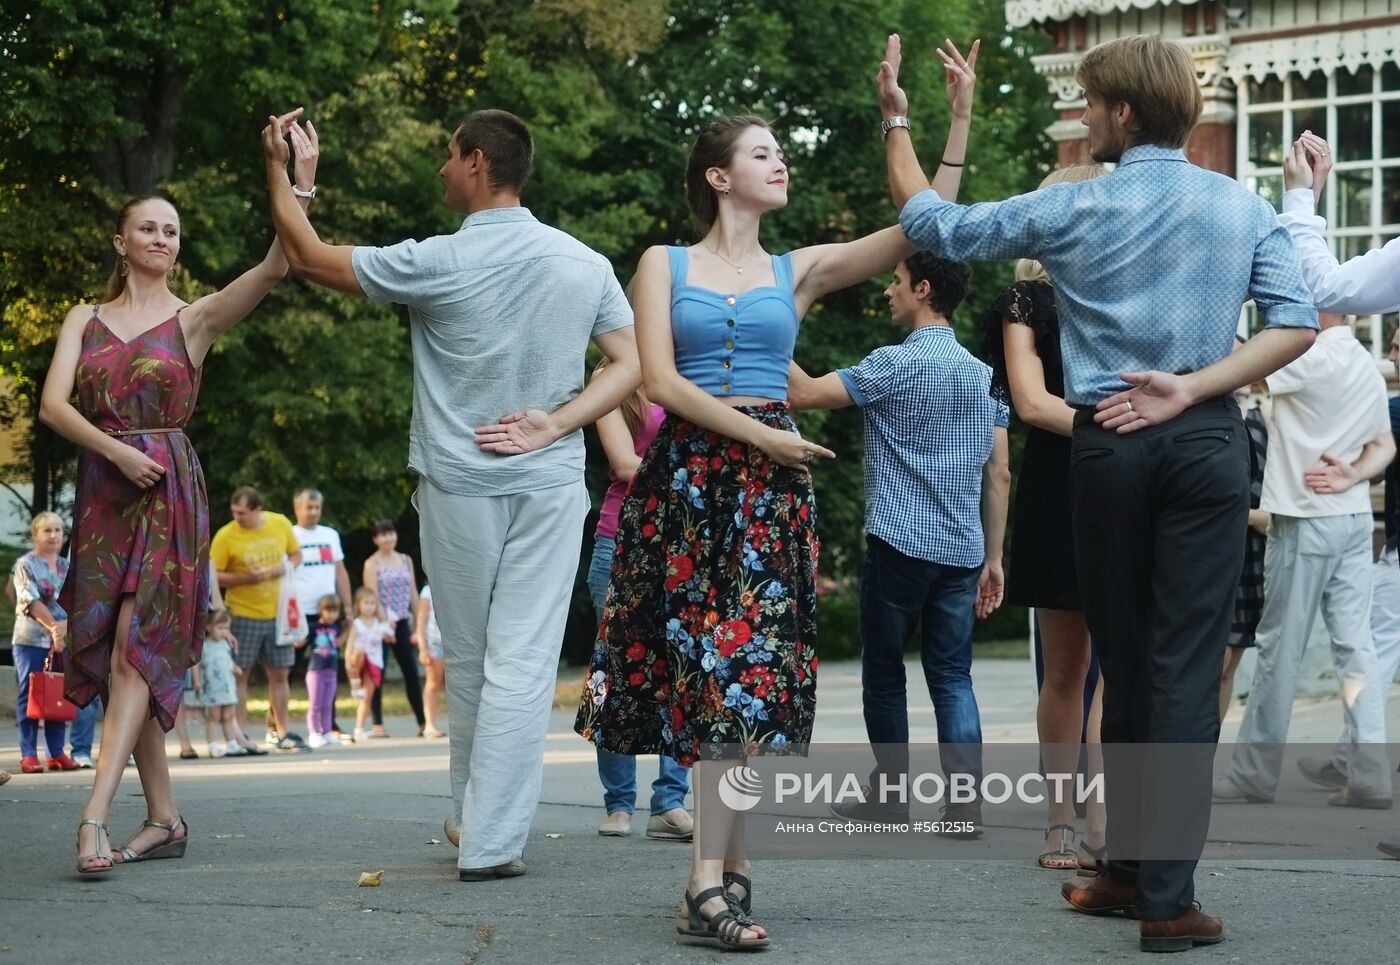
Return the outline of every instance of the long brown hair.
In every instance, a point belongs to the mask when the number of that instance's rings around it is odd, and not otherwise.
[[[690,154],[686,172],[686,193],[688,205],[697,221],[707,230],[718,217],[718,199],[705,174],[712,167],[726,167],[731,163],[740,135],[751,126],[770,130],[768,121],[752,113],[720,117],[708,125],[698,137]]]
[[[122,205],[116,216],[116,226],[114,234],[123,234],[131,212],[136,206],[152,200],[164,201],[174,207],[174,202],[167,196],[157,193],[153,193],[132,198]],[[107,282],[101,302],[106,303],[113,301],[125,290],[125,272],[121,271],[125,259],[119,255]]]
[[[622,401],[619,408],[630,435],[635,440],[646,423],[650,408],[650,403],[644,393],[643,387],[639,385],[637,389]],[[598,362],[592,373],[595,378],[608,364],[607,359],[603,358]]]

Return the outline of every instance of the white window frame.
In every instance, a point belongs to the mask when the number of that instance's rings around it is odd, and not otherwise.
[[[1368,93],[1338,96],[1336,71],[1326,73],[1327,91],[1325,98],[1294,97],[1295,79],[1302,80],[1296,71],[1282,77],[1283,99],[1254,104],[1250,98],[1250,83],[1246,81],[1237,84],[1237,178],[1251,190],[1257,192],[1261,178],[1279,178],[1282,168],[1274,166],[1255,166],[1249,151],[1252,119],[1259,114],[1282,112],[1282,148],[1284,152],[1300,132],[1293,130],[1295,113],[1300,110],[1324,108],[1327,128],[1323,135],[1332,146],[1337,144],[1337,108],[1366,103],[1372,107],[1371,156],[1367,159],[1334,163],[1333,174],[1322,196],[1322,213],[1327,223],[1325,236],[1330,250],[1341,259],[1340,244],[1345,240],[1362,239],[1358,252],[1379,246],[1392,237],[1400,236],[1400,222],[1382,223],[1383,199],[1383,172],[1400,168],[1400,156],[1383,159],[1383,105],[1400,100],[1400,88],[1382,90],[1382,67],[1373,67],[1372,90]],[[1337,228],[1340,188],[1336,174],[1370,170],[1371,178],[1369,224]],[[1386,320],[1396,316],[1371,315],[1357,318],[1356,327],[1368,343],[1372,356],[1379,361],[1387,357]],[[1251,302],[1241,317],[1242,335],[1257,330],[1257,314]]]

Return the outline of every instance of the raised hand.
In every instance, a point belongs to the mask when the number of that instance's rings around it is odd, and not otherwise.
[[[1312,170],[1314,202],[1315,209],[1320,202],[1322,192],[1333,166],[1333,156],[1327,141],[1306,129],[1299,138],[1306,150]]]
[[[528,409],[505,416],[495,424],[478,427],[475,431],[476,443],[482,450],[502,455],[518,455],[548,447],[560,437],[561,433],[549,413],[539,409]]]
[[[1285,152],[1283,162],[1284,190],[1303,188],[1314,189],[1314,174],[1303,139],[1299,136]]]
[[[269,115],[267,124],[262,131],[262,139],[266,161],[270,164],[276,164],[284,169],[290,158],[291,153],[286,138],[287,132],[291,123],[298,119],[304,108],[297,108],[279,117]]]
[[[892,33],[888,38],[884,59],[881,63],[876,78],[877,94],[883,117],[888,117],[907,114],[908,106],[907,96],[899,84],[898,75],[902,57],[900,36]]]
[[[1321,464],[1305,470],[1304,480],[1309,489],[1316,493],[1333,494],[1346,492],[1356,485],[1358,479],[1354,466],[1324,452],[1321,457]]]
[[[973,93],[976,79],[975,66],[980,47],[980,39],[974,41],[965,59],[950,39],[945,39],[944,46],[935,51],[944,64],[947,75],[946,91],[953,116],[962,119],[970,119],[973,102]]]
[[[1142,428],[1167,422],[1189,407],[1192,402],[1186,383],[1181,376],[1159,371],[1145,371],[1119,375],[1123,381],[1132,384],[1134,388],[1120,392],[1098,404],[1094,419],[1101,427],[1125,434]]]
[[[291,145],[295,160],[293,168],[295,185],[302,190],[310,190],[315,184],[315,178],[319,157],[319,137],[313,125],[309,120],[303,129],[299,121],[293,120],[290,126]]]

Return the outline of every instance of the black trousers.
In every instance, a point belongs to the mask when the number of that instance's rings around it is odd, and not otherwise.
[[[1086,411],[1076,417],[1071,449],[1071,485],[1076,565],[1087,623],[1099,655],[1105,683],[1103,722],[1109,873],[1138,885],[1138,911],[1144,920],[1168,920],[1186,912],[1194,898],[1194,871],[1205,842],[1211,806],[1211,760],[1219,735],[1218,692],[1220,672],[1242,565],[1249,496],[1247,440],[1237,403],[1225,396],[1195,405],[1170,422],[1123,435],[1099,428]]]
[[[395,639],[391,648],[386,641],[385,650],[392,653],[403,676],[407,699],[420,729],[425,726],[418,649],[410,640],[412,633],[409,620],[405,618],[394,623]],[[372,723],[382,726],[382,697],[383,685],[375,689],[371,702]]]

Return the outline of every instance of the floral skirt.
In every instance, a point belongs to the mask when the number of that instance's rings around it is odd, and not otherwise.
[[[640,466],[622,506],[615,553],[605,605],[575,727],[582,736],[605,749],[624,754],[665,754],[688,766],[697,760],[768,753],[801,753],[810,740],[815,707],[816,671],[815,584],[818,550],[810,473],[776,464],[761,450],[722,436],[675,416],[667,416]],[[765,424],[790,431],[795,428],[785,402],[739,409]]]

